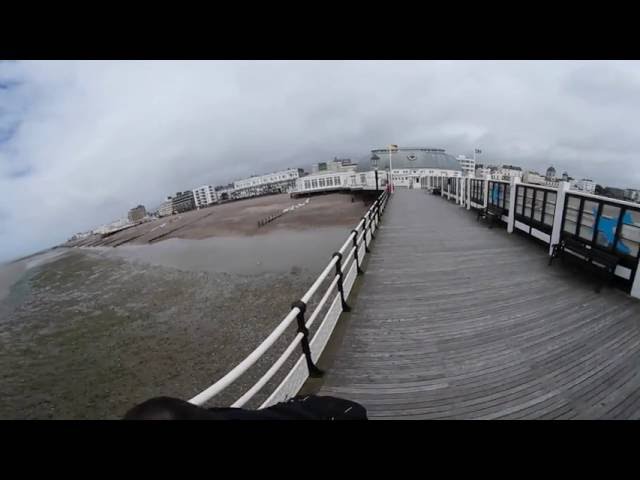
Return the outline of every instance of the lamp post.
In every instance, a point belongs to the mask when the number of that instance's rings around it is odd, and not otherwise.
[[[480,149],[476,148],[474,150],[474,158],[473,156],[474,162],[474,175],[475,177],[476,160],[476,154],[480,154],[483,152]]]
[[[390,193],[394,193],[395,188],[393,180],[392,156],[392,152],[398,150],[398,145],[392,144],[391,143],[388,147],[389,155],[389,167],[391,176]]]
[[[376,195],[380,194],[379,193],[379,189],[378,170],[378,165],[379,157],[374,153],[373,153],[370,160],[373,167],[374,167],[375,177]]]

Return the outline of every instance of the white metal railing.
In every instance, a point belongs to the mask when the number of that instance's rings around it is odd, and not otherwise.
[[[207,402],[230,386],[256,364],[282,336],[295,321],[298,325],[298,332],[282,353],[260,378],[230,406],[241,407],[255,397],[276,374],[301,344],[303,352],[294,366],[261,406],[262,408],[295,395],[309,376],[321,373],[314,364],[324,349],[340,314],[350,309],[346,301],[361,267],[362,260],[369,250],[369,246],[379,225],[380,219],[388,200],[387,192],[383,191],[368,210],[314,282],[274,330],[268,335],[266,339],[235,367],[213,384],[189,400],[191,404],[201,405]],[[329,278],[335,268],[333,279],[316,305],[308,320],[304,320],[306,307],[325,281]],[[323,307],[329,305],[312,340],[309,340],[309,329],[321,315]]]

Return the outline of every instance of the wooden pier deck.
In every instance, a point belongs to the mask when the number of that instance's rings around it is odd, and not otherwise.
[[[318,394],[349,398],[365,405],[371,419],[503,419],[526,418],[559,419],[640,419],[640,302],[617,289],[604,288],[601,294],[594,293],[593,283],[559,262],[548,268],[546,249],[527,238],[476,222],[475,214],[422,190],[397,190],[390,202],[355,298],[350,299],[353,311],[346,319],[342,335],[336,335],[333,354],[322,360],[327,370]]]

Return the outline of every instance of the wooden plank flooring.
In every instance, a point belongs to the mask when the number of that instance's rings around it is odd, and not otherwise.
[[[365,405],[371,419],[536,419],[639,419],[640,415],[640,302],[615,289],[607,288],[595,295],[592,280],[559,263],[547,268],[547,250],[530,239],[476,222],[474,214],[450,202],[420,190],[398,190],[390,201],[357,295],[351,301],[353,309],[319,393],[352,399]]]

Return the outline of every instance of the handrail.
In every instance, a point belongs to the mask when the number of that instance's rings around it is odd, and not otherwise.
[[[534,184],[519,182],[521,183],[514,184],[518,187],[522,186],[523,187],[538,189],[550,191],[554,192],[558,192],[558,188],[556,187],[551,187],[543,185]]]
[[[333,257],[327,266],[303,296],[301,300],[306,303],[313,295],[317,290],[322,283],[324,281],[331,270],[335,265],[337,261],[337,257]]]
[[[640,204],[623,200],[616,199],[611,197],[604,196],[591,194],[577,190],[568,190],[565,194],[579,196],[587,198],[591,198],[599,201],[603,201],[609,203],[613,203],[621,206],[630,207],[637,209],[640,209]]]
[[[244,395],[231,405],[232,408],[240,408],[246,404],[255,394],[259,392],[264,385],[271,379],[293,352],[295,347],[300,343],[303,337],[303,333],[298,333],[294,338],[287,348],[274,364],[270,368]]]
[[[339,277],[336,275],[334,279],[328,288],[325,294],[318,304],[309,318],[305,325],[307,329],[314,323],[321,309],[326,302],[329,296],[338,283]]]
[[[283,334],[294,321],[303,317],[305,306],[326,279],[333,268],[339,265],[340,273],[336,272],[331,283],[309,319],[304,326],[308,328],[316,319],[321,309],[326,303],[333,289],[338,286],[342,297],[342,271],[347,265],[365,237],[367,224],[365,218],[376,219],[369,222],[368,228],[371,236],[374,229],[378,228],[380,212],[386,205],[388,198],[388,193],[384,190],[377,198],[347,238],[345,242],[302,297],[300,301],[293,305],[290,311],[272,332],[242,361],[216,382],[189,400],[191,404],[199,405],[203,404],[225,389],[252,367]],[[234,403],[231,407],[240,407],[246,404],[273,376],[290,356],[298,344],[302,343],[304,348],[308,331],[299,331],[285,350],[261,378]],[[346,250],[351,244],[351,249],[340,267],[339,263]],[[347,307],[343,298],[343,309]],[[354,234],[357,247],[354,246]],[[362,226],[362,233],[358,234]]]
[[[295,319],[300,311],[298,308],[293,308],[285,318],[259,346],[234,368],[218,381],[200,393],[188,401],[196,405],[201,405],[223,390],[236,380],[252,366],[275,342]]]

